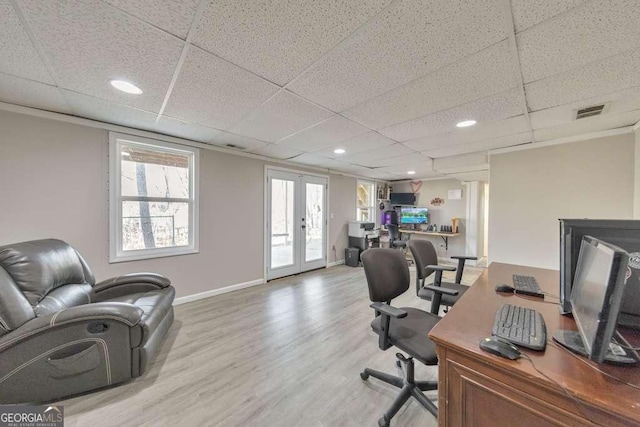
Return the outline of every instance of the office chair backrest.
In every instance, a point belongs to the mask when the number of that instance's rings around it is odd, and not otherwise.
[[[407,262],[402,251],[391,249],[373,248],[364,251],[361,255],[369,290],[370,300],[373,302],[388,302],[407,291],[410,283],[410,276]]]
[[[425,267],[428,265],[437,265],[438,263],[437,253],[434,246],[430,241],[422,239],[423,240],[409,240],[407,244],[413,256],[416,266],[417,275],[420,279],[424,279],[433,273],[433,270],[429,270],[425,271]]]
[[[389,241],[392,242],[400,239],[399,233],[398,226],[394,224],[388,224],[386,225],[389,235]]]

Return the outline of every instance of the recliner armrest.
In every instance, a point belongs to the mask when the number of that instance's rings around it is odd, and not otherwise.
[[[369,306],[378,312],[389,316],[395,318],[402,318],[406,317],[408,313],[404,310],[394,307],[388,304],[379,302],[375,302]]]
[[[453,296],[456,296],[460,293],[456,290],[455,290],[448,288],[446,288],[441,286],[425,285],[421,288],[425,289],[430,290],[437,293]]]
[[[97,283],[94,287],[94,292],[100,292],[113,287],[122,285],[133,284],[148,284],[160,289],[168,286],[172,283],[167,277],[154,273],[132,273],[111,278]]]
[[[456,267],[450,266],[429,265],[428,265],[425,268],[425,270],[442,271],[456,271]]]
[[[462,259],[467,260],[475,260],[479,259],[475,256],[451,256],[450,258],[454,259],[458,259],[458,260]]]

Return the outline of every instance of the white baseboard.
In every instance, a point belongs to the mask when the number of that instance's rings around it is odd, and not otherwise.
[[[345,260],[343,259],[341,260],[335,261],[327,264],[327,268],[333,267],[339,265],[341,265],[345,263]]]
[[[258,279],[246,282],[211,290],[182,297],[176,298],[173,303],[174,306],[199,300],[219,295],[226,293],[235,291],[247,288],[265,283],[264,279]]]

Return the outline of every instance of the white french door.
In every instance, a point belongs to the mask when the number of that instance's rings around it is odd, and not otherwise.
[[[267,280],[269,280],[326,266],[327,202],[327,177],[309,175],[272,169],[267,169],[267,270]]]

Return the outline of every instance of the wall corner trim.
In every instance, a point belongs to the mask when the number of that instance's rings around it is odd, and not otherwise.
[[[215,296],[235,291],[255,286],[260,285],[265,283],[264,279],[261,278],[242,283],[232,285],[207,291],[199,293],[189,295],[182,297],[176,298],[173,303],[174,307],[175,306]]]

